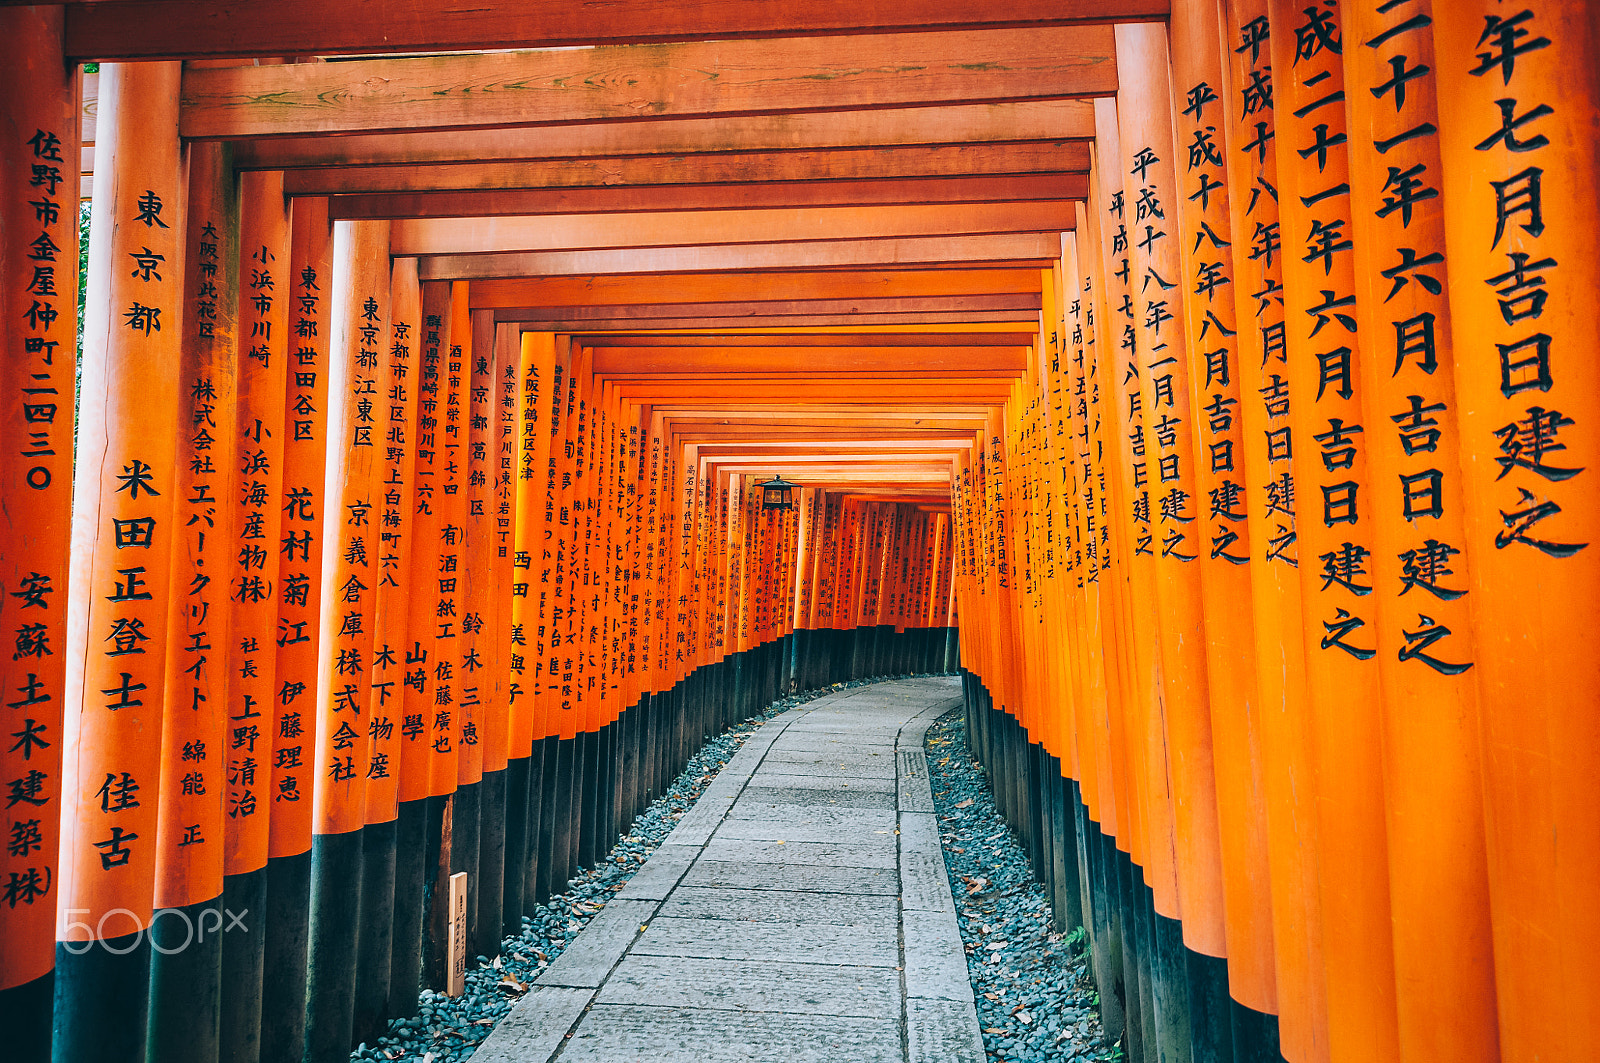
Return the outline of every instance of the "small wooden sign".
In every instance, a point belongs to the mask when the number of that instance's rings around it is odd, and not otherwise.
[[[449,913],[448,944],[449,963],[446,990],[449,997],[459,997],[464,991],[466,963],[466,948],[467,926],[466,910],[468,890],[467,886],[468,876],[466,872],[458,872],[450,875],[448,890],[448,909]]]

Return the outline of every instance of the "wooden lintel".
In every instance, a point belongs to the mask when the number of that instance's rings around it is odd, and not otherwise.
[[[611,213],[709,211],[835,206],[858,207],[881,205],[998,203],[1081,199],[1087,196],[1087,175],[1078,173],[1023,174],[1019,175],[903,178],[856,180],[754,181],[742,184],[615,186],[567,189],[540,187],[487,191],[443,191],[342,195],[330,197],[330,216],[337,220],[363,220]],[[293,171],[298,176],[314,172]]]
[[[427,256],[517,252],[757,244],[990,234],[1064,232],[1075,228],[1074,203],[1068,199],[1017,203],[926,204],[705,211],[665,211],[636,214],[583,214],[530,217],[396,218],[391,229],[391,253],[397,256]]]
[[[1042,297],[1034,292],[973,295],[901,296],[879,298],[825,299],[799,299],[734,302],[631,304],[618,306],[600,305],[540,305],[494,309],[496,321],[536,322],[550,320],[604,322],[622,318],[636,320],[707,317],[729,319],[748,317],[825,316],[857,314],[898,314],[937,311],[1037,311],[1042,305]]]
[[[951,348],[1028,347],[1035,342],[1036,334],[1019,332],[1003,333],[966,332],[952,333],[920,332],[892,333],[788,333],[777,331],[769,333],[742,335],[734,337],[709,335],[609,334],[602,337],[590,337],[580,334],[573,338],[582,345],[639,351],[652,348],[732,347],[737,349],[843,347],[863,348],[898,347],[947,347]],[[646,353],[639,356],[647,358],[653,356]]]
[[[776,372],[819,375],[826,374],[859,375],[892,371],[962,374],[969,373],[1019,373],[1025,369],[1028,347],[968,346],[943,345],[920,347],[845,346],[820,348],[810,346],[754,347],[729,344],[713,347],[645,347],[598,345],[593,348],[594,373],[608,375]]]
[[[435,0],[425,5],[389,0],[118,0],[85,4],[75,0],[67,8],[65,47],[76,61],[324,54],[374,54],[832,34],[1128,22],[1162,19],[1169,13],[1169,0],[972,0],[901,0],[892,4],[863,5],[855,0],[807,0],[778,4],[765,0],[725,0],[687,5],[679,0],[636,0],[615,4],[575,4],[570,0]]]
[[[873,270],[806,273],[688,274],[656,278],[589,276],[553,277],[530,275],[524,278],[475,281],[469,285],[469,304],[472,309],[562,305],[617,306],[638,303],[688,303],[814,299],[882,298],[920,296],[1040,293],[1042,276],[1035,270],[951,270],[885,271]]]
[[[1026,99],[1086,98],[1116,94],[1117,82],[1111,26],[1093,26],[677,43],[458,54],[426,57],[185,70],[178,131],[186,138],[213,139],[529,125],[720,115],[760,114]]]
[[[242,169],[285,169],[348,166],[400,166],[523,160],[590,160],[598,164],[621,157],[690,154],[796,152],[859,148],[872,149],[940,145],[1013,144],[1089,140],[1095,135],[1091,100],[1029,100],[972,105],[930,106],[806,113],[670,119],[628,123],[606,122],[523,128],[519,127],[242,141],[235,146],[235,166]],[[853,174],[841,164],[837,176],[874,176],[870,173]],[[700,182],[725,178],[704,176],[677,179]]]
[[[985,266],[1003,270],[1047,268],[1061,256],[1058,232],[990,235],[940,236],[679,247],[424,256],[420,264],[422,279],[482,279],[616,275],[656,275],[734,271],[740,272],[839,269],[923,269],[948,265],[963,267]]]
[[[927,312],[896,314],[849,314],[728,318],[690,318],[658,319],[620,318],[610,323],[614,327],[628,332],[646,329],[728,329],[744,327],[794,327],[798,326],[857,327],[876,325],[902,326],[916,324],[949,325],[968,323],[981,324],[1018,324],[1038,321],[1038,311],[932,311]],[[581,330],[595,332],[595,322],[568,320],[525,322],[524,331],[571,333]]]

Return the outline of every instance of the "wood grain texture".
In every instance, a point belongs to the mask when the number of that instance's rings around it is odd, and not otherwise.
[[[469,285],[469,306],[474,309],[551,305],[619,306],[634,303],[689,303],[808,299],[881,298],[918,296],[1040,293],[1040,273],[1030,270],[957,270],[881,271],[876,270],[773,274],[692,274],[655,278],[606,277],[602,276],[544,277],[533,275],[516,279],[475,281]]]
[[[897,267],[913,269],[979,265],[1009,269],[1046,269],[1056,253],[1048,245],[1059,243],[1057,233],[819,241],[789,243],[430,256],[421,260],[424,279],[468,279],[613,275],[657,276],[712,271],[851,269]]]
[[[1110,27],[1076,27],[600,47],[592,49],[483,53],[417,58],[186,70],[181,95],[180,134],[199,139],[440,129],[743,114],[761,114],[1036,98],[1053,99],[1114,95],[1117,85]]]
[[[1087,194],[1087,173],[1053,173],[1003,176],[898,178],[880,180],[763,182],[732,184],[586,188],[571,189],[532,187],[505,190],[384,193],[333,196],[330,207],[331,216],[340,220],[608,213],[615,214],[661,211],[737,210],[805,207],[1022,202],[1076,199]]]
[[[566,125],[387,133],[336,137],[309,136],[238,142],[234,162],[239,169],[287,169],[370,165],[394,166],[468,162],[555,160],[612,160],[635,156],[753,152],[794,152],[846,148],[887,148],[943,145],[1020,144],[1032,141],[1088,140],[1094,137],[1093,104],[1082,100],[1032,100],[992,103],[860,110],[854,107],[823,113],[741,115],[712,118],[669,118],[637,123],[587,122]],[[837,177],[873,175],[841,169]],[[567,183],[607,183],[575,179]]]
[[[708,0],[690,5],[677,0],[630,0],[625,4],[588,0],[344,0],[123,0],[68,6],[64,44],[70,57],[87,60],[417,52],[706,39],[1039,25],[1105,24],[1166,18],[1169,0],[1016,0],[1000,5],[987,0],[807,0],[778,4],[765,0]]]

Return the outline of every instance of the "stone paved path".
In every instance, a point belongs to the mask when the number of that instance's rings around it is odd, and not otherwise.
[[[960,699],[957,679],[930,678],[889,682],[837,692],[775,717],[751,736],[638,873],[552,964],[472,1058],[477,1063],[984,1063],[979,1030],[940,845],[922,745],[926,728]]]

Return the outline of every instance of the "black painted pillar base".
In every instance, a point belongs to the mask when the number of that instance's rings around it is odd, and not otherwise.
[[[224,917],[222,896],[184,906],[155,910],[148,932],[151,947],[150,1008],[147,1041],[148,1059],[176,1063],[219,1063],[222,1031],[222,958]],[[9,1043],[10,1027],[1,1026]],[[257,1000],[256,1015],[259,1021],[260,1005]]]
[[[426,850],[428,798],[399,802],[395,823],[394,860],[387,1004],[385,1010],[389,1017],[412,1017],[419,1013],[418,995],[421,988],[422,944],[425,884],[427,880]]]
[[[372,1041],[383,1032],[388,1017],[392,966],[398,836],[398,820],[365,826],[362,853],[360,919],[357,934],[357,973],[354,1003],[353,1036],[356,1041]]]
[[[466,933],[463,946],[470,949],[477,936],[477,910],[479,890],[479,859],[481,843],[481,782],[458,785],[453,798],[452,829],[452,841],[449,868],[451,873],[467,872]],[[467,955],[467,967],[474,967],[474,952]]]
[[[221,901],[226,922],[221,954],[221,1039],[219,1051],[223,1060],[258,1063],[260,1050],[261,1003],[263,982],[267,872],[264,866],[254,871],[225,877]]]
[[[310,883],[312,856],[310,850],[300,854],[269,859],[267,866],[266,918],[262,996],[261,1063],[298,1063],[303,1053],[310,908]]]
[[[475,920],[477,931],[469,946],[476,955],[483,955],[491,960],[499,954],[502,937],[503,909],[506,848],[506,770],[497,770],[484,773],[480,788],[480,805],[481,819],[478,867],[474,877],[478,880]]]
[[[14,1052],[17,1063],[49,1063],[51,1055],[52,1006],[55,988],[55,973],[54,969],[30,981],[0,991],[0,1029],[4,1029],[9,1052]]]
[[[52,1058],[65,1063],[141,1063],[146,1060],[147,1009],[150,971],[150,947],[142,930],[133,934],[89,942],[57,942],[54,990],[54,1024]]]
[[[363,830],[340,834],[314,835],[312,850],[311,910],[305,1032],[304,1063],[346,1063],[352,1046],[357,946],[361,894]]]

